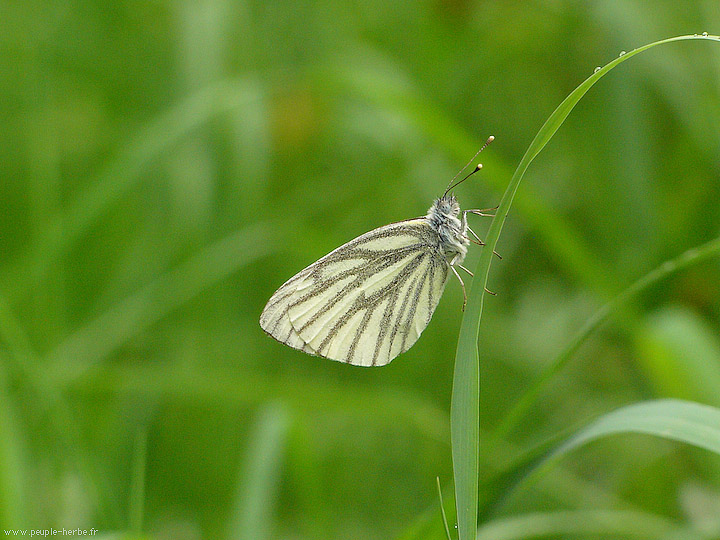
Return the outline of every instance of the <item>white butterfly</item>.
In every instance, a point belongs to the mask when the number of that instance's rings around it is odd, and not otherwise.
[[[426,216],[386,225],[360,236],[341,246],[292,277],[273,294],[261,314],[260,325],[271,336],[281,342],[310,354],[360,366],[384,366],[414,344],[428,324],[442,294],[451,270],[459,280],[465,293],[464,284],[455,267],[471,272],[462,266],[472,234],[477,244],[484,245],[467,224],[467,214],[489,215],[479,210],[461,210],[454,195],[447,195],[454,184],[429,209]],[[492,141],[491,136],[483,147]]]

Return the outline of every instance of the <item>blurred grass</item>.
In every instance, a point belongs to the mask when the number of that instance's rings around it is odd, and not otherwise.
[[[592,510],[576,510],[572,511],[539,512],[511,517],[489,523],[481,527],[477,536],[477,540],[505,540],[541,538],[551,535],[572,535],[576,537],[580,535],[610,535],[629,538],[670,539],[704,539],[709,537],[695,531],[678,526],[667,519],[661,517],[639,512]]]
[[[259,415],[255,429],[249,438],[250,446],[244,464],[244,473],[239,484],[240,488],[233,517],[231,518],[227,538],[251,539],[269,538],[277,487],[282,470],[284,444],[288,428],[289,420],[281,405],[269,404]]]
[[[24,499],[24,478],[27,473],[24,452],[20,446],[22,438],[18,430],[16,415],[12,401],[0,397],[0,424],[2,431],[0,435],[0,511],[0,521],[8,526],[18,527],[26,523],[27,515],[23,505]],[[3,371],[0,375],[1,392],[0,396],[6,396],[8,388],[7,383],[7,376]]]
[[[581,81],[618,53],[669,35],[717,30],[720,21],[713,2],[501,2],[439,1],[410,4],[319,2],[78,2],[32,0],[4,5],[0,43],[0,172],[1,292],[4,324],[0,340],[2,524],[100,528],[106,537],[125,528],[138,501],[135,439],[139,429],[147,432],[142,529],[150,539],[225,538],[234,518],[257,413],[270,403],[283,403],[293,421],[267,520],[276,538],[387,538],[402,535],[432,507],[420,538],[444,538],[434,478],[450,479],[449,414],[452,356],[461,315],[462,294],[451,282],[431,324],[413,349],[382,370],[355,370],[288,350],[266,337],[256,323],[264,302],[283,280],[341,243],[376,226],[421,214],[489,133],[498,139],[483,157],[484,170],[459,192],[463,207],[494,207],[530,139],[554,107]],[[714,48],[681,43],[619,67],[582,102],[528,172],[505,228],[488,288],[500,294],[488,300],[482,331],[481,448],[508,409],[597,309],[656,266],[720,235],[718,55]],[[552,381],[520,426],[479,462],[482,475],[497,474],[532,445],[565,428],[631,402],[653,397],[680,397],[714,405],[720,311],[720,263],[711,258],[647,288],[587,340],[573,362]],[[641,512],[690,531],[716,523],[718,486],[706,454],[655,441],[625,439],[599,442],[567,459],[504,510],[506,518],[596,508]],[[467,265],[476,265],[480,250],[473,250]]]
[[[147,433],[140,428],[135,438],[135,444],[132,468],[132,482],[130,492],[130,502],[128,511],[129,517],[129,530],[138,537],[142,536],[144,513],[145,481],[147,450]]]

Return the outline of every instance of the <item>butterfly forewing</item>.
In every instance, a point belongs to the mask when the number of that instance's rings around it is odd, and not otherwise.
[[[413,345],[429,322],[441,295],[448,277],[448,265],[436,233],[424,217],[381,227],[350,241],[301,271],[279,288],[269,301],[261,316],[260,323],[263,329],[276,339],[290,346],[308,353],[356,365],[384,365]]]

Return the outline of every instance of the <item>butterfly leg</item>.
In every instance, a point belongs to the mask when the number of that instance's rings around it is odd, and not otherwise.
[[[470,232],[474,238],[470,240],[472,241],[478,245],[482,246],[486,245],[470,227],[468,225],[467,229],[469,233]],[[498,258],[502,260],[502,256],[500,254],[493,250],[493,254],[497,256]]]
[[[481,216],[489,217],[493,217],[496,215],[486,213],[486,212],[495,210],[500,206],[495,206],[497,207],[485,209],[476,209],[464,210],[462,219],[463,227],[475,238],[470,238],[470,240],[479,245],[482,246],[486,245],[479,237],[467,224],[467,214],[470,213]],[[502,260],[502,256],[497,252],[494,249],[492,253]]]
[[[496,210],[500,207],[496,205],[496,207],[484,209],[474,209],[464,210],[464,214],[471,213],[475,215],[486,217],[494,217],[495,215],[496,214],[488,213]]]
[[[474,277],[474,274],[468,269],[462,265],[458,264],[457,266],[467,272],[470,276]],[[489,294],[494,295],[492,296],[497,296],[497,293],[491,291],[485,287],[484,290]]]
[[[474,238],[474,242],[481,246],[484,246],[485,244],[473,230],[468,226],[467,231],[471,233]]]
[[[463,292],[464,299],[462,308],[463,312],[467,303],[467,297],[464,282],[459,274],[455,268],[456,265],[451,263],[450,266],[451,269],[460,282]],[[462,265],[457,264],[457,266],[467,272],[469,275],[474,277],[473,273]],[[496,297],[498,294],[484,287],[485,292]]]
[[[462,310],[463,312],[467,303],[467,298],[465,286],[464,282],[459,274],[455,268],[454,264],[450,262],[450,268],[460,282],[462,288],[463,296],[463,301]]]

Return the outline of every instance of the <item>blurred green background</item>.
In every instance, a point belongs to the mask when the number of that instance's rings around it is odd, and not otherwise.
[[[532,2],[446,0],[399,3],[380,1],[248,2],[225,0],[26,1],[2,2],[0,12],[0,236],[0,519],[4,527],[100,529],[163,539],[236,538],[386,539],[408,534],[423,515],[430,521],[423,538],[442,538],[434,477],[450,497],[449,400],[463,293],[453,280],[420,342],[386,368],[362,369],[304,355],[267,338],[256,322],[267,298],[290,276],[345,241],[385,223],[421,215],[491,133],[498,139],[482,156],[485,169],[457,190],[463,208],[496,206],[521,155],[549,114],[577,84],[621,52],[664,37],[720,29],[718,2],[541,0]],[[720,235],[720,51],[714,43],[690,42],[661,47],[626,62],[592,89],[526,175],[498,246],[504,260],[494,262],[481,332],[483,434],[494,425],[597,308],[662,262]],[[523,448],[613,408],[651,397],[680,397],[720,407],[720,263],[716,258],[684,270],[650,289],[590,339],[522,423],[491,455],[481,455],[481,470],[494,471]],[[504,508],[505,515],[569,508],[636,508],[720,535],[720,466],[705,453],[649,437],[623,435],[577,452]],[[490,220],[473,217],[475,231],[485,230]],[[467,264],[472,269],[480,251],[474,247]]]

